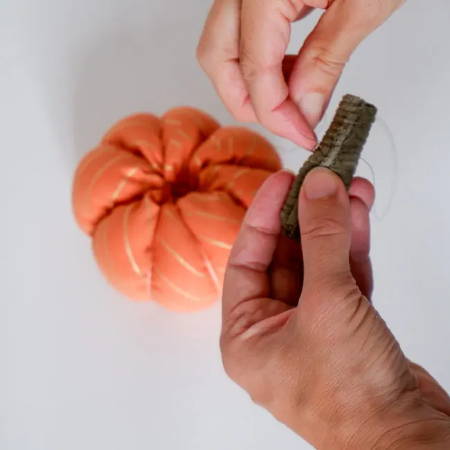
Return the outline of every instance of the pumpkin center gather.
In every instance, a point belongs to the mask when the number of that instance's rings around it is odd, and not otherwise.
[[[165,180],[165,182],[162,187],[159,199],[154,200],[159,200],[158,203],[164,203],[171,202],[175,203],[179,199],[185,196],[190,193],[198,190],[198,185],[199,183],[197,175],[190,173],[187,170],[178,172],[176,179],[172,181]]]

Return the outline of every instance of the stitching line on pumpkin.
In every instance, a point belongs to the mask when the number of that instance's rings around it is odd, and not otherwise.
[[[186,228],[191,234],[204,261],[205,266],[211,279],[216,287],[217,295],[220,291],[221,290],[218,276],[200,241],[199,238],[189,225],[183,216],[183,212],[182,211],[177,204],[175,205],[178,210],[180,219]]]
[[[149,267],[148,271],[145,276],[145,280],[147,289],[147,294],[149,299],[152,300],[153,297],[152,292],[153,269],[154,265],[154,253],[153,248],[154,238],[156,233],[159,220],[160,216],[160,211],[160,209],[155,217],[155,222],[152,239],[149,240],[149,245],[147,249],[149,256]],[[144,204],[148,214],[149,223],[151,223],[152,214],[151,216],[152,202],[151,204],[149,200],[147,193],[144,197]]]
[[[139,276],[144,277],[144,275],[136,261],[135,257],[134,257],[133,253],[129,239],[128,228],[128,221],[131,210],[135,204],[135,203],[127,207],[124,214],[123,223],[123,234],[125,250],[126,254],[131,266],[133,271]]]
[[[121,155],[117,155],[113,158],[108,161],[99,169],[98,170],[92,178],[91,181],[86,190],[86,194],[84,194],[90,198],[91,191],[96,183],[110,166],[111,166],[118,161],[125,158],[129,156],[128,154],[119,154]]]
[[[223,249],[231,250],[232,246],[232,244],[227,243],[223,241],[216,240],[202,235],[197,235],[199,239],[206,242]]]
[[[203,277],[206,275],[205,274],[199,271],[191,264],[184,258],[172,247],[168,244],[165,240],[158,238],[158,241],[180,264],[188,270],[195,275],[199,277]]]
[[[192,295],[173,282],[168,278],[163,275],[159,270],[155,268],[154,267],[153,272],[170,287],[176,292],[193,301],[197,302],[200,300],[196,296]]]
[[[111,198],[112,202],[115,202],[119,196],[122,191],[128,183],[129,182],[131,177],[135,175],[139,168],[137,167],[134,168],[127,171],[124,179],[120,181],[116,189],[113,193]]]
[[[191,215],[198,215],[225,222],[239,224],[241,223],[241,221],[237,219],[230,218],[226,216],[222,216],[204,211],[203,210],[195,209],[192,208],[190,213],[188,214]]]
[[[98,147],[93,149],[93,150],[86,154],[84,158],[79,165],[76,171],[76,176],[79,177],[89,166],[91,164],[102,156],[104,156],[104,152],[110,152],[113,150],[121,150],[111,145],[101,145],[101,143]]]
[[[183,124],[182,123],[181,120],[171,118],[168,118],[164,119],[164,121],[166,124],[178,126]]]

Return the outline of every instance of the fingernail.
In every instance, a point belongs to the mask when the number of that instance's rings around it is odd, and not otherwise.
[[[315,92],[311,92],[305,94],[299,101],[299,107],[305,118],[311,127],[314,128],[320,120],[324,109],[326,100],[325,96],[321,93]]]
[[[336,193],[338,186],[337,182],[338,180],[336,175],[328,169],[319,167],[311,170],[306,176],[302,187],[305,197],[311,200],[320,199],[332,196]]]

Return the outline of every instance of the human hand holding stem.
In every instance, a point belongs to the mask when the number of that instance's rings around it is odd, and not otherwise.
[[[228,374],[249,393],[253,400],[267,409],[277,418],[319,449],[450,449],[450,397],[424,369],[408,360],[394,337],[371,303],[372,279],[369,255],[369,210],[373,202],[374,194],[372,186],[364,179],[354,179],[348,194],[341,180],[328,169],[318,168],[308,172],[299,197],[300,245],[280,235],[280,210],[293,178],[292,174],[282,171],[270,177],[259,191],[245,218],[241,231],[231,253],[225,277],[223,297],[223,321],[221,344],[224,366]]]

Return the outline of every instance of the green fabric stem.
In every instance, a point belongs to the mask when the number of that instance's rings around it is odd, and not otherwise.
[[[356,169],[363,147],[367,139],[377,111],[376,107],[355,96],[347,94],[343,98],[339,105],[334,118],[322,141],[300,169],[292,185],[281,212],[282,232],[291,239],[300,240],[300,233],[298,221],[298,197],[304,178],[309,171],[316,167],[325,167],[336,173],[343,181],[346,187],[349,187]]]

